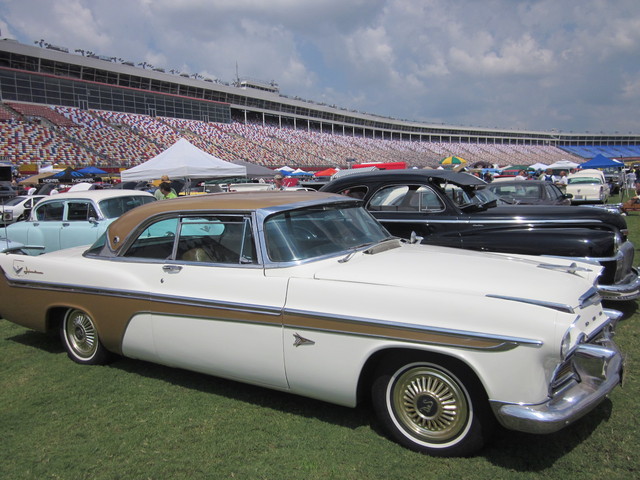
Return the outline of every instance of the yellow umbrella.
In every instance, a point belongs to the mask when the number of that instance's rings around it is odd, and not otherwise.
[[[441,166],[442,165],[458,165],[465,164],[468,162],[464,159],[456,156],[449,156],[440,161]]]

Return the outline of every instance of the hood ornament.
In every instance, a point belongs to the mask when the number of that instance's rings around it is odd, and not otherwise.
[[[544,264],[539,264],[538,267],[552,270],[563,271],[574,275],[578,272],[587,272],[592,271],[588,268],[582,267],[578,267],[576,263],[574,262],[568,266],[564,265]]]

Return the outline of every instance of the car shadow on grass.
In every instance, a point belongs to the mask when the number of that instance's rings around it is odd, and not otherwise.
[[[362,427],[369,428],[378,435],[388,438],[376,419],[368,398],[354,409],[279,391],[225,379],[219,377],[117,356],[115,361],[106,367],[191,390],[222,397],[288,414],[292,414],[355,430]],[[612,411],[612,402],[607,399],[577,422],[554,434],[542,435],[527,434],[498,428],[486,447],[477,454],[496,466],[522,472],[536,472],[545,470],[588,438],[600,424],[607,421]],[[63,354],[64,350],[58,337],[31,331],[27,331],[6,339],[52,354]],[[84,367],[89,368],[106,368],[102,367]]]
[[[7,340],[48,352],[48,353],[57,354],[64,353],[65,351],[58,336],[52,334],[50,335],[30,330],[26,330],[25,332],[7,338]]]
[[[369,414],[362,408],[354,409],[271,389],[266,387],[256,386],[201,373],[161,365],[139,360],[135,360],[121,357],[108,366],[117,369],[192,390],[236,400],[290,414],[294,414],[353,429],[369,424]]]
[[[496,466],[520,472],[536,472],[543,471],[553,466],[557,460],[568,454],[589,438],[600,425],[607,422],[611,415],[613,406],[611,400],[607,398],[584,417],[556,433],[540,435],[511,431],[502,428],[498,428],[492,440],[480,454]]]

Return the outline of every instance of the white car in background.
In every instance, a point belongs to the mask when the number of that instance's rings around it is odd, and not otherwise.
[[[595,169],[588,169],[567,175],[568,183],[566,187],[566,194],[572,194],[572,204],[587,203],[598,203],[605,204],[610,196],[610,189],[607,183],[603,172]]]
[[[33,206],[45,197],[44,195],[22,195],[13,198],[3,205],[0,206],[0,225],[6,225],[29,218],[28,217]]]

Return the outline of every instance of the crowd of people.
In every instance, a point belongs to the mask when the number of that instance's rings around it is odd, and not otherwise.
[[[0,118],[0,157],[9,158],[16,164],[52,163],[73,166],[83,165],[132,167],[153,157],[183,137],[198,147],[227,161],[245,161],[272,168],[285,165],[307,168],[347,167],[349,159],[360,163],[404,161],[415,167],[434,167],[444,156],[453,155],[464,157],[470,164],[482,161],[501,164],[514,163],[525,165],[540,162],[549,164],[562,159],[584,160],[557,147],[537,145],[512,145],[411,141],[406,139],[372,138],[341,130],[325,131],[238,122],[217,123],[171,118],[53,106],[38,106],[21,117],[16,115]]]

